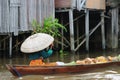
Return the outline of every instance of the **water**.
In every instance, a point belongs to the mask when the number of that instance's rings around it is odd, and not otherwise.
[[[53,75],[30,75],[24,76],[20,78],[17,78],[15,77],[6,69],[5,64],[29,64],[28,54],[19,53],[15,53],[13,57],[13,58],[9,59],[6,55],[7,54],[1,55],[0,62],[0,80],[120,80],[120,67],[116,66],[110,66],[106,68],[99,69],[93,70],[91,72],[79,74],[69,74]],[[55,53],[50,58],[45,60],[45,61],[50,62],[58,61],[69,62],[74,60],[83,59],[87,57],[91,57],[104,56],[115,56],[119,54],[120,52],[119,50],[115,51],[110,51],[110,50],[108,51],[95,51],[91,52],[88,54],[85,52],[79,52],[74,54],[70,53],[63,54]]]

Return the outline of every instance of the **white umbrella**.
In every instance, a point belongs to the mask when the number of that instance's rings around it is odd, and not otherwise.
[[[54,39],[53,37],[47,34],[43,33],[37,33],[35,34],[34,34],[30,36],[22,43],[21,47],[21,51],[25,53],[31,53],[36,52],[42,50],[46,48],[51,44],[53,43]]]

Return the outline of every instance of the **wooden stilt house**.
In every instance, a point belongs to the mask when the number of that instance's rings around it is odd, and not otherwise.
[[[118,34],[119,30],[118,19],[119,6],[118,8],[119,3],[116,3],[120,1],[118,0],[0,0],[0,34],[3,35],[8,35],[9,37],[9,54],[11,57],[12,53],[12,36],[18,36],[20,32],[24,32],[32,30],[31,23],[33,19],[35,19],[42,24],[44,19],[45,18],[50,16],[55,17],[55,11],[56,13],[63,12],[68,12],[69,18],[69,31],[70,37],[69,35],[70,40],[66,40],[70,48],[70,50],[74,52],[78,50],[82,44],[83,45],[85,42],[86,50],[89,51],[89,42],[90,38],[89,38],[98,28],[99,26],[101,29],[101,36],[102,48],[105,49],[109,41],[113,43],[111,44],[113,48],[117,48],[118,46]],[[84,34],[85,36],[81,42],[79,39],[81,36],[79,35],[81,26],[79,25],[75,26],[74,21],[77,19],[74,19],[74,10],[76,10],[80,12],[84,12],[85,23],[84,28],[85,28],[85,32]],[[105,24],[105,20],[106,16],[104,13],[106,12],[106,8],[108,5],[113,8],[112,11],[111,28],[110,33],[112,34],[107,33],[105,29],[106,28]],[[93,25],[93,27],[90,31],[90,22],[91,20],[90,15],[91,11],[96,11],[100,12],[100,20],[95,27]],[[77,28],[77,31],[75,31],[75,28]],[[62,31],[62,33],[64,37],[64,33]],[[63,39],[62,37],[62,42],[64,43]],[[107,34],[109,38],[106,37]],[[110,36],[112,38],[109,40]],[[79,22],[78,20],[77,25]],[[76,36],[75,34],[76,32]],[[76,37],[77,35],[77,39]],[[80,15],[81,17],[81,14]],[[63,46],[62,47],[63,49]]]
[[[55,4],[56,12],[68,12],[69,18],[69,23],[70,39],[70,44],[69,44],[72,51],[77,51],[80,47],[81,46],[85,43],[86,49],[88,52],[89,50],[89,46],[90,46],[89,44],[91,35],[100,27],[101,29],[101,34],[98,34],[99,37],[99,35],[101,36],[102,48],[105,49],[106,49],[106,47],[114,48],[118,48],[119,41],[118,40],[119,24],[118,26],[119,7],[120,1],[118,0],[55,0]],[[81,41],[79,41],[79,39],[81,36],[79,35],[80,31],[79,31],[81,27],[81,25],[79,25],[75,26],[75,23],[74,23],[76,19],[74,19],[74,10],[76,10],[80,12],[84,12],[85,16],[85,27],[84,25],[85,29],[85,38]],[[99,13],[100,13],[99,18],[100,20],[95,27],[92,27],[94,28],[90,30],[91,23],[90,22],[90,21],[94,20],[90,18],[91,16],[90,17],[91,12],[92,12],[95,11]],[[112,23],[108,26],[106,26],[106,22],[105,20],[106,18],[110,20],[109,22]],[[106,15],[108,10],[111,11],[112,11],[110,16]],[[75,31],[75,29],[77,26],[77,31]],[[75,37],[77,36],[77,41]],[[78,22],[80,23],[79,20]],[[77,46],[76,44],[77,42]],[[76,34],[78,35],[75,35]],[[62,40],[63,42],[63,39]]]
[[[9,54],[11,57],[12,53],[12,36],[18,36],[20,32],[27,31],[33,30],[32,29],[31,24],[32,20],[36,20],[42,24],[42,23],[44,19],[44,18],[49,17],[49,16],[54,17],[54,0],[0,0],[0,34],[3,35],[3,34],[5,35],[9,35],[10,39],[10,44],[9,42],[10,48],[10,54]]]

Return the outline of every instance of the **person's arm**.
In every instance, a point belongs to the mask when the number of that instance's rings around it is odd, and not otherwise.
[[[50,47],[48,47],[44,50],[47,50],[45,51],[52,50],[53,46],[54,46],[52,42],[49,46]]]
[[[52,49],[54,45],[53,42],[49,47],[49,49]]]

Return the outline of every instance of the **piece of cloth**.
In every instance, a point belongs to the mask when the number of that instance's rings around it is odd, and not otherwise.
[[[41,66],[45,64],[42,59],[38,59],[34,60],[31,60],[29,66]]]
[[[45,58],[43,59],[50,57],[52,55],[53,51],[52,49],[48,49],[50,50],[45,51],[47,50],[43,50],[39,52],[31,53],[29,56],[30,61],[31,60],[38,59],[41,57]]]
[[[65,63],[63,62],[57,61],[56,64],[59,65],[65,65]]]
[[[45,51],[45,50],[41,52],[41,55],[44,59],[50,57],[52,55],[53,51],[52,49],[47,50],[49,51]]]

